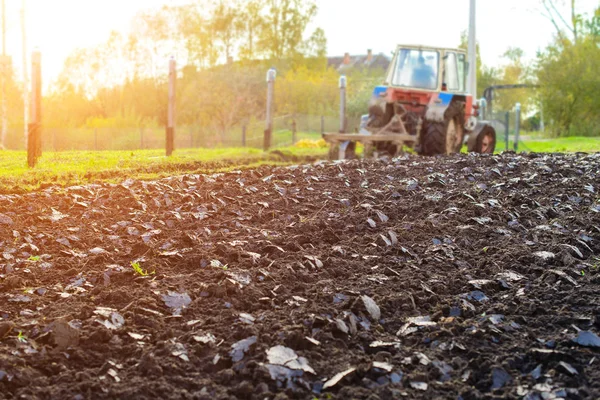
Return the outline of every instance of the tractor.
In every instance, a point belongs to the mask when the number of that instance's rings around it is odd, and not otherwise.
[[[479,104],[467,90],[469,67],[466,52],[462,50],[419,46],[408,46],[402,45],[397,47],[382,85],[375,88],[368,108],[369,114],[362,117],[359,134],[324,134],[324,139],[331,144],[330,158],[353,158],[357,141],[365,144],[365,153],[386,154],[393,156],[401,152],[403,146],[411,147],[420,155],[429,156],[458,153],[466,142],[469,152],[492,154],[495,148],[496,136],[494,128],[485,122],[478,121],[479,111]]]

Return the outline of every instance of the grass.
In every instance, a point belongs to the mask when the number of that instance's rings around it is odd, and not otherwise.
[[[566,138],[546,139],[537,139],[529,140],[524,142],[525,146],[519,146],[519,151],[539,152],[550,153],[581,152],[600,152],[600,137],[564,137]]]
[[[308,148],[291,146],[281,148],[268,152],[253,148],[180,149],[175,151],[173,157],[166,157],[163,150],[111,151],[92,152],[88,151],[45,152],[34,170],[26,167],[26,153],[22,151],[0,151],[0,193],[23,193],[51,186],[68,186],[102,182],[118,183],[128,178],[148,180],[186,173],[209,173],[224,172],[236,169],[254,168],[263,165],[285,165],[327,158],[328,148]],[[537,138],[527,139],[519,147],[519,151],[528,151],[554,153],[559,152],[600,152],[600,138],[590,137],[575,137],[552,139]],[[314,140],[320,138],[319,134],[298,134],[297,140],[307,139]],[[504,142],[499,140],[497,146],[499,151],[504,150]]]
[[[90,152],[86,151],[50,152],[43,153],[35,169],[29,169],[26,164],[26,151],[0,151],[0,193],[23,193],[53,185],[62,186],[80,185],[95,182],[120,182],[128,178],[147,180],[186,173],[213,173],[242,168],[251,168],[266,164],[273,165],[288,165],[292,163],[322,158],[328,153],[325,149],[287,147],[268,152],[252,148],[190,149],[176,150],[172,157],[166,157],[163,150],[115,151]]]

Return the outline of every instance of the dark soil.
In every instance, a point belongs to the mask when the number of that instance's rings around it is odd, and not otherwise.
[[[600,155],[505,155],[491,157],[468,156],[326,163],[285,168],[266,167],[214,176],[189,175],[152,182],[127,181],[120,185],[103,184],[0,197],[0,397],[35,399],[255,399],[528,398],[600,398],[600,354],[596,335],[600,330]]]

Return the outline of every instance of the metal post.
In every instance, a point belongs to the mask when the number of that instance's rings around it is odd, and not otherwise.
[[[468,53],[469,64],[468,87],[468,91],[475,99],[477,95],[477,67],[476,44],[476,0],[470,0],[470,13]]]
[[[480,101],[481,117],[483,120],[487,120],[488,115],[487,112],[487,102],[485,98],[481,98]]]
[[[510,126],[509,128],[510,122],[510,112],[507,111],[505,115],[505,151],[508,151],[509,149],[509,134]]]
[[[174,150],[175,116],[175,111],[176,70],[176,63],[174,57],[171,57],[169,63],[169,77],[168,100],[168,113],[167,117],[166,140],[166,156],[171,156]]]
[[[346,133],[346,94],[347,80],[346,76],[342,75],[339,80],[340,96],[340,128],[339,133]]]
[[[242,127],[242,147],[246,147],[246,143],[247,129],[247,125],[244,124]]]
[[[514,150],[516,153],[518,150],[518,146],[520,131],[521,109],[521,105],[520,103],[516,103],[516,116],[515,129]]]
[[[268,151],[271,146],[271,141],[273,126],[273,117],[272,112],[274,96],[274,87],[276,75],[276,70],[272,67],[267,73],[267,99],[266,122],[266,127],[264,133],[264,142],[263,147],[264,151]]]
[[[321,116],[321,125],[320,130],[321,128],[321,134],[324,134],[325,130],[325,120],[324,116]]]
[[[42,100],[42,93],[41,89],[42,85],[41,78],[41,54],[38,50],[32,53],[32,67],[31,71],[32,75],[31,84],[31,95],[32,95],[30,111],[30,120],[28,134],[28,165],[31,169],[37,164],[37,160],[41,155],[41,114],[42,110],[41,106]]]

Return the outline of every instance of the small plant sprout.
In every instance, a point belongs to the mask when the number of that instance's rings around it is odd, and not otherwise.
[[[24,336],[22,331],[19,331],[18,333],[17,340],[22,343],[26,343],[27,341],[27,339],[25,335]]]
[[[145,277],[153,274],[156,272],[153,272],[149,273],[149,272],[141,268],[141,267],[140,263],[136,261],[132,261],[131,264],[131,266],[135,272],[137,274],[143,277]]]
[[[40,256],[30,256],[28,259],[28,261],[37,262],[41,260]]]
[[[210,266],[214,268],[217,268],[222,269],[226,271],[228,269],[228,265],[224,265],[218,260],[213,260],[210,262]]]

